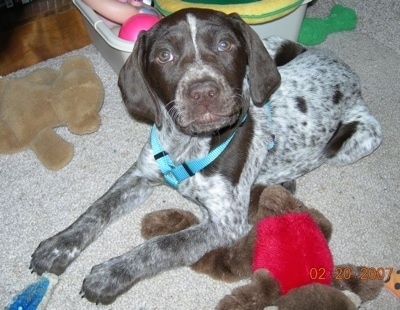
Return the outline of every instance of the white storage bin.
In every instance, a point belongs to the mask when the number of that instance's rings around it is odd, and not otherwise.
[[[85,24],[93,43],[113,69],[118,73],[133,49],[134,43],[132,42],[121,39],[117,36],[117,31],[110,29],[100,17],[89,7],[81,0],[71,0],[83,15]],[[312,0],[304,0],[303,4],[294,11],[283,17],[263,24],[252,25],[252,27],[258,34],[262,38],[263,38],[273,35],[278,35],[294,41],[297,41],[301,25],[305,15],[307,4]]]

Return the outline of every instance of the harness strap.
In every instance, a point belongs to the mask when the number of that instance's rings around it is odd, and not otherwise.
[[[176,166],[171,159],[168,153],[164,151],[157,137],[156,128],[154,124],[151,133],[151,144],[153,149],[154,157],[156,160],[161,171],[164,175],[165,179],[170,186],[177,189],[179,183],[188,178],[207,167],[210,164],[223,152],[233,138],[236,133],[236,131],[231,134],[224,142],[214,149],[206,156],[202,158],[192,160],[181,164]]]
[[[151,146],[153,150],[154,157],[167,183],[176,190],[180,182],[194,175],[205,168],[215,160],[226,148],[232,140],[235,135],[237,130],[234,131],[225,141],[208,153],[208,155],[202,158],[194,159],[179,165],[175,165],[167,152],[163,148],[160,143],[157,136],[157,129],[155,125],[153,125],[151,131]],[[268,102],[267,105],[268,115],[272,124],[272,116]],[[272,137],[272,141],[269,142],[268,149],[274,148],[274,137]],[[243,125],[248,115],[245,115],[241,123],[240,127]]]

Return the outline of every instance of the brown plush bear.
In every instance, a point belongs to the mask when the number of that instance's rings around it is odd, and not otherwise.
[[[335,266],[335,270],[347,270],[350,276],[342,277],[332,276],[331,285],[313,283],[293,289],[282,295],[279,284],[267,269],[252,270],[253,253],[256,241],[256,224],[262,219],[276,215],[283,215],[290,212],[304,212],[311,215],[320,228],[327,241],[329,241],[332,231],[332,225],[318,210],[308,208],[288,191],[280,186],[273,186],[269,187],[255,186],[252,191],[249,212],[249,222],[255,224],[248,234],[237,241],[230,247],[217,249],[206,254],[196,263],[190,267],[197,272],[207,274],[215,279],[227,281],[232,281],[252,277],[252,281],[248,284],[234,289],[231,294],[225,296],[218,304],[216,309],[236,310],[277,309],[281,310],[332,309],[350,310],[358,308],[361,303],[376,298],[384,284],[382,280],[361,280],[361,267],[352,265]],[[147,238],[179,231],[192,225],[196,225],[199,221],[191,212],[175,209],[169,209],[154,212],[146,215],[142,221],[142,235]]]
[[[71,56],[65,60],[59,71],[48,68],[41,68],[34,71],[22,78],[0,78],[0,153],[11,154],[29,148],[33,150],[39,159],[48,169],[57,170],[63,167],[72,159],[73,151],[73,146],[54,132],[53,128],[64,125],[68,127],[71,132],[79,135],[91,133],[97,130],[100,124],[99,111],[102,105],[104,97],[104,90],[101,80],[96,74],[90,60],[83,56]]]

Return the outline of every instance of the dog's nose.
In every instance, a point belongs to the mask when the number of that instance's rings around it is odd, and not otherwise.
[[[207,81],[203,82],[197,82],[193,84],[189,87],[188,94],[190,98],[194,100],[197,104],[206,105],[208,105],[212,103],[218,98],[220,91],[220,89],[216,83],[212,81]]]

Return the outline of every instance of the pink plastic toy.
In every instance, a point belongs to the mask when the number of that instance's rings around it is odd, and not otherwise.
[[[143,30],[147,31],[149,29],[161,19],[154,15],[144,13],[140,13],[131,17],[124,23],[122,25],[118,36],[123,39],[130,41],[136,41],[139,32]]]

